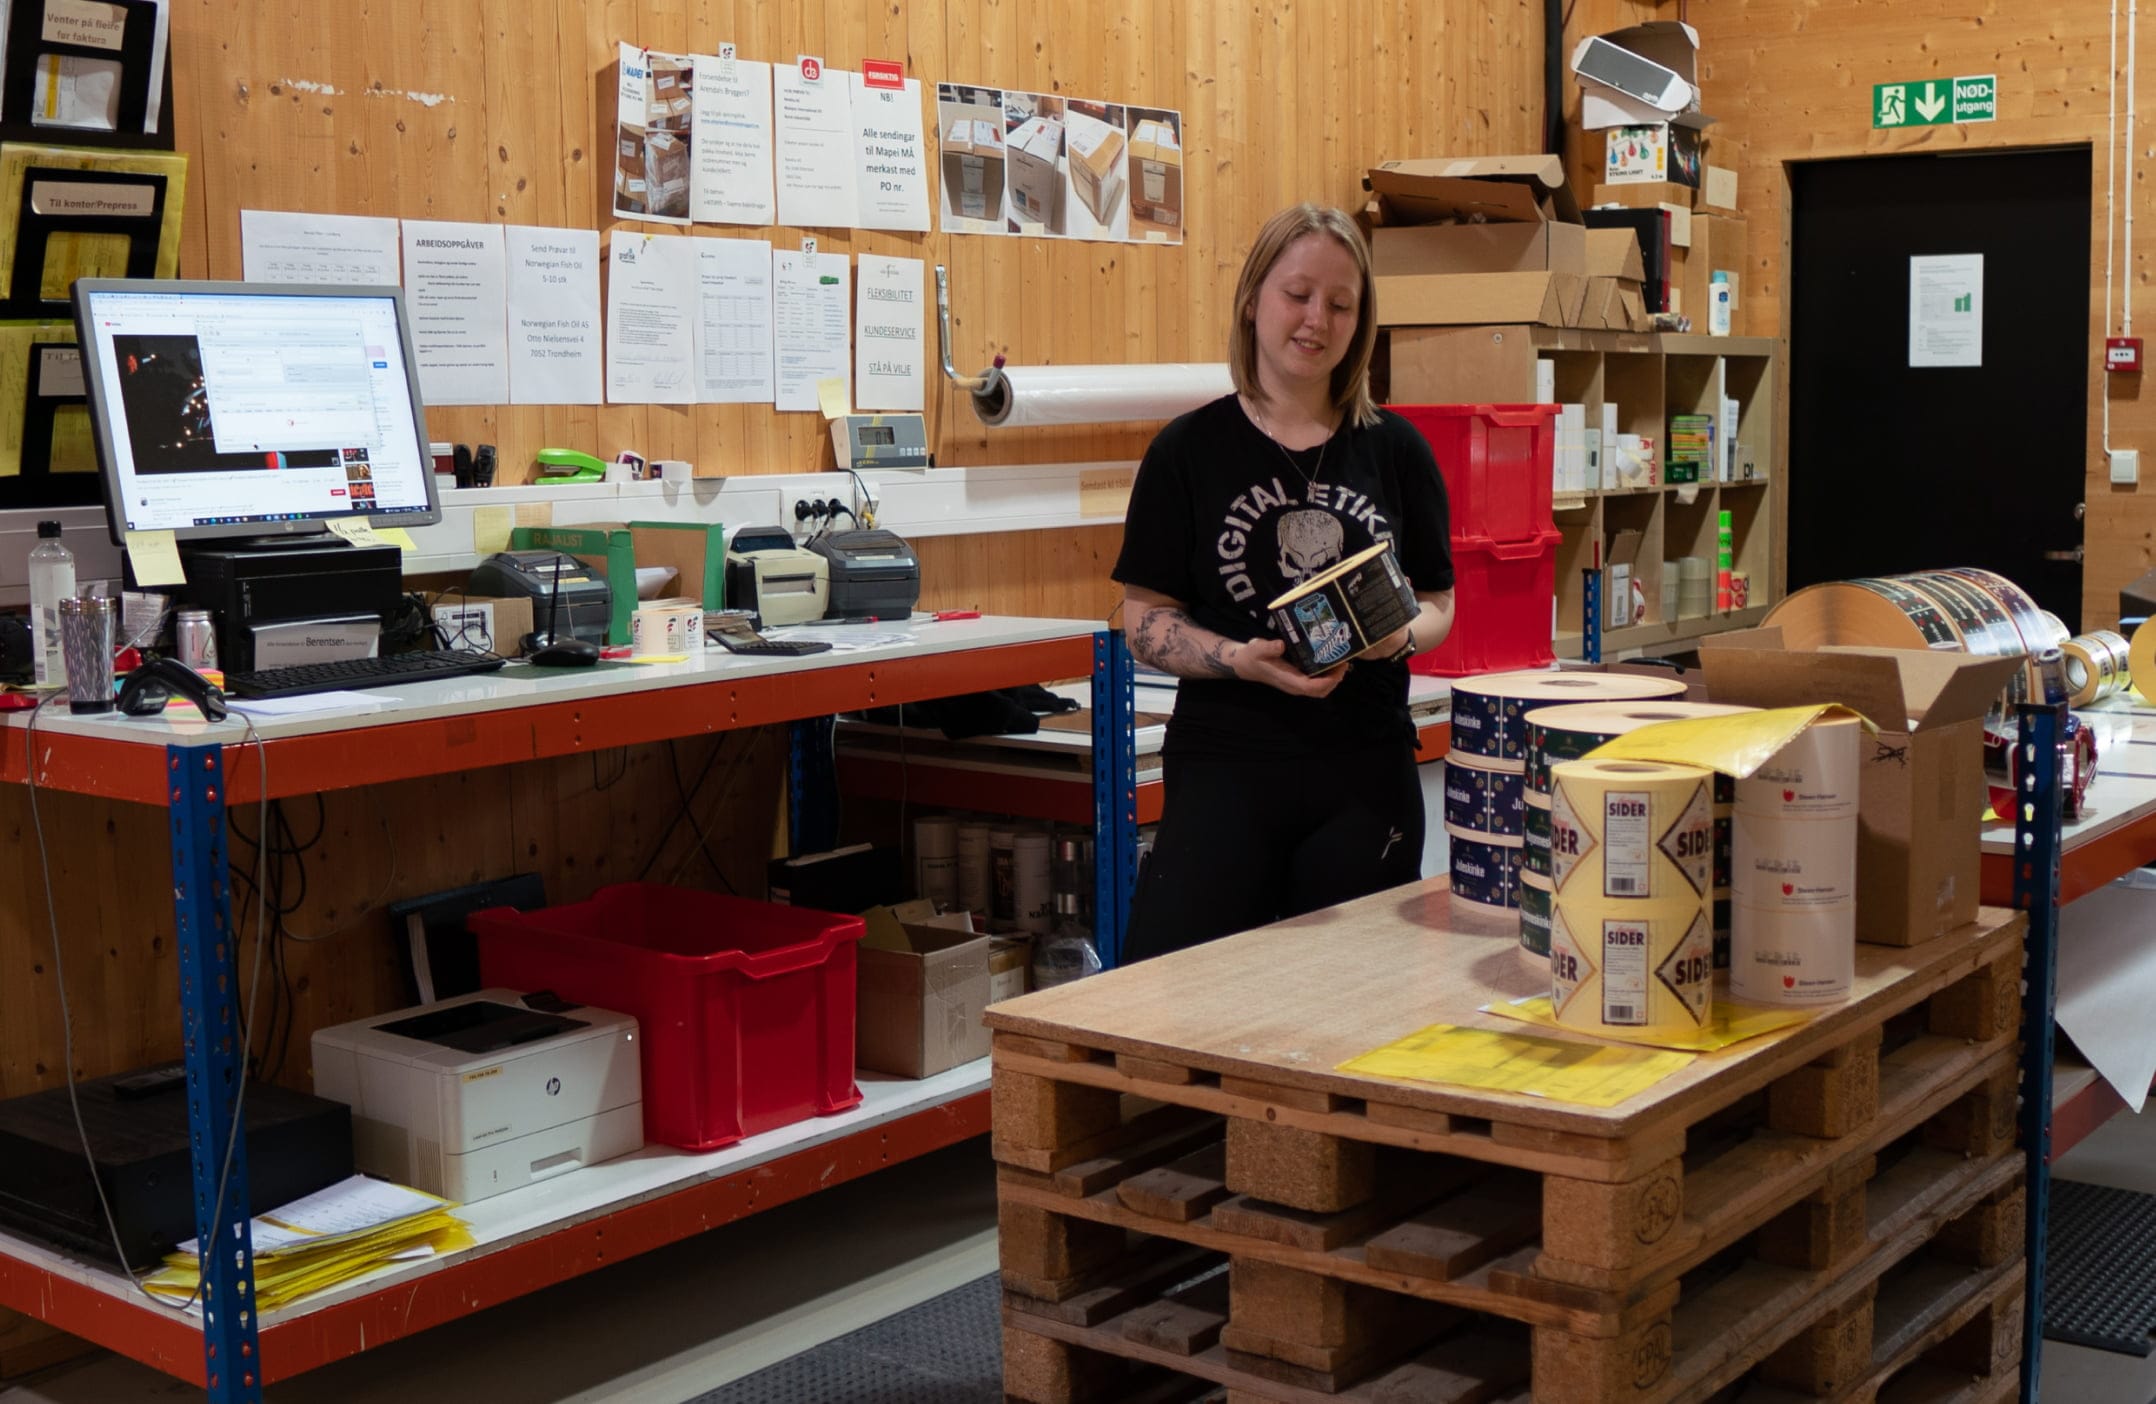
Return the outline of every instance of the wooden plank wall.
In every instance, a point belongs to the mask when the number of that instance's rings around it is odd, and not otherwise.
[[[1721,119],[1711,133],[1710,160],[1737,168],[1752,243],[1742,291],[1751,334],[1786,336],[1782,290],[1788,225],[1786,167],[1789,162],[1880,154],[2080,144],[2094,148],[2089,425],[2083,614],[2089,624],[2116,618],[2118,588],[2156,564],[2156,488],[2111,486],[2101,447],[2102,395],[2111,397],[2114,444],[2149,450],[2156,435],[2156,397],[2144,395],[2140,378],[2102,372],[2105,167],[2111,7],[2106,0],[2058,0],[2042,5],[2003,0],[1715,0],[1689,6],[1689,20],[1701,32],[1703,107]],[[1994,123],[1877,132],[1870,127],[1871,88],[1877,82],[1995,72],[1999,79],[1999,117]],[[1645,6],[1630,0],[1584,0],[1572,21],[1578,34],[1642,18],[1677,18],[1681,5]],[[2121,182],[2144,229],[2156,214],[2141,168],[2128,177],[2122,153]],[[2120,268],[2145,302],[2150,273],[2145,244],[2120,254]],[[2156,154],[2141,137],[2140,163]],[[2126,98],[2121,53],[2120,106]]]
[[[999,352],[1023,364],[1221,360],[1234,277],[1251,235],[1271,211],[1300,199],[1358,204],[1360,171],[1384,157],[1532,150],[1539,117],[1540,5],[1533,0],[1359,0],[1354,4],[1156,0],[818,0],[790,5],[748,0],[376,0],[348,5],[262,0],[235,24],[232,0],[175,0],[174,54],[179,143],[193,158],[183,270],[190,276],[239,277],[238,210],[248,207],[609,229],[612,96],[606,84],[619,40],[671,51],[709,52],[731,40],[746,59],[789,62],[804,52],[846,69],[869,57],[902,58],[927,89],[943,79],[1174,107],[1184,112],[1189,240],[1182,248],[816,230],[825,250],[920,257],[952,269],[955,362],[974,371]],[[429,412],[430,436],[500,445],[505,480],[523,476],[535,449],[552,444],[693,460],[701,474],[814,471],[831,463],[822,419],[755,406],[446,408]],[[1114,602],[1104,576],[1120,530],[1099,527],[1046,547],[1032,533],[925,543],[928,603],[1100,618]],[[986,431],[935,371],[926,413],[940,463],[958,465],[1135,459],[1150,427]],[[797,240],[803,231],[699,226],[695,234]]]

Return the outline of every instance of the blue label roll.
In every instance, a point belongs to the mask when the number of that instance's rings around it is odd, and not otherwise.
[[[1452,884],[1454,899],[1495,912],[1516,909],[1523,851],[1518,839],[1504,839],[1447,826]]]
[[[1524,776],[1517,770],[1506,771],[1481,768],[1470,758],[1448,756],[1445,762],[1445,824],[1468,831],[1510,837],[1520,837],[1524,815]]]
[[[1524,760],[1526,749],[1525,713],[1539,708],[1571,703],[1632,701],[1683,696],[1681,681],[1636,675],[1575,671],[1560,672],[1523,670],[1459,679],[1452,686],[1452,746],[1463,754],[1515,761]]]

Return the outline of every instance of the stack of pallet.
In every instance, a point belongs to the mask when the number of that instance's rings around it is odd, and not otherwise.
[[[1694,1400],[1994,1400],[2016,1391],[2021,1329],[2023,1161],[2015,1147],[2020,920],[1988,909],[1979,925],[1921,948],[1868,958],[1859,998],[1808,1025],[1718,1053],[1598,1119],[1512,1096],[1340,1076],[1331,1050],[1299,1069],[1268,1061],[1248,1028],[1207,1035],[1192,961],[1160,978],[1182,984],[1184,1044],[1165,1041],[1143,967],[998,1009],[994,1045],[994,1152],[999,1164],[1007,1396],[1034,1404],[1133,1399],[1260,1401],[1562,1401],[1567,1404]],[[1206,952],[1214,960],[1279,960],[1260,934]]]

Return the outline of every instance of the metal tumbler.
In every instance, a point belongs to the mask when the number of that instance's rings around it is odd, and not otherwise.
[[[78,714],[106,712],[114,707],[112,682],[117,620],[116,601],[110,597],[65,598],[58,602],[62,646],[68,670],[68,691],[71,711]]]

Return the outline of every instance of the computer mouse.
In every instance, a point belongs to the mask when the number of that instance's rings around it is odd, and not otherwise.
[[[540,648],[530,654],[527,660],[532,666],[553,668],[590,667],[600,661],[600,647],[583,640],[565,639]]]

